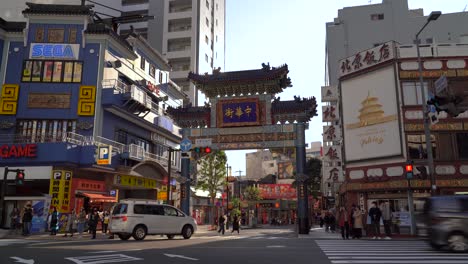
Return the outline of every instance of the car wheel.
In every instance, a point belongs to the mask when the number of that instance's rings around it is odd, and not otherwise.
[[[146,237],[147,233],[147,229],[146,227],[142,225],[139,225],[134,228],[133,233],[132,235],[135,240],[142,240]]]
[[[448,239],[448,245],[450,250],[456,252],[464,252],[468,251],[468,239],[464,234],[458,233],[453,233],[455,234],[451,234]]]
[[[433,249],[438,250],[442,249],[443,247],[443,245],[436,244],[432,242],[430,242],[430,245]]]
[[[129,234],[118,234],[118,237],[122,240],[127,240],[133,235]]]
[[[170,240],[172,239],[176,236],[172,234],[170,235],[166,235],[169,240]]]
[[[182,235],[184,238],[185,239],[189,239],[193,234],[193,227],[189,225],[187,225],[183,227],[182,231]]]

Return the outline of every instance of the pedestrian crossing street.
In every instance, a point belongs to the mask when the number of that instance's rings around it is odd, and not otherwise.
[[[415,264],[468,264],[468,254],[459,254],[448,252],[432,250],[430,246],[425,241],[381,240],[316,240],[317,244],[333,264],[392,264],[396,263]]]

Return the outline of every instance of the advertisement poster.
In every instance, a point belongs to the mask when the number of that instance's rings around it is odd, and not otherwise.
[[[259,184],[260,196],[261,194],[262,199],[266,200],[271,199],[295,199],[297,196],[297,192],[295,188],[293,188],[291,184]]]
[[[347,99],[342,102],[345,146],[345,156],[347,161],[358,161],[373,158],[379,158],[395,156],[402,154],[401,137],[401,132],[399,127],[395,75],[393,66],[378,70],[342,82],[342,96]]]
[[[39,200],[37,201],[32,201],[33,217],[31,224],[31,232],[33,233],[44,232],[45,230],[48,213],[48,208],[49,204],[47,201],[43,200]]]

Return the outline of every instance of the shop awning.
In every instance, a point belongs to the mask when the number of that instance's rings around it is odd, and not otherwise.
[[[97,193],[79,192],[78,195],[81,195],[90,198],[90,201],[93,202],[108,202],[110,203],[117,202],[117,201],[116,197]]]

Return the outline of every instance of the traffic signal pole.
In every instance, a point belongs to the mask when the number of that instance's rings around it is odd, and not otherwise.
[[[5,167],[4,172],[4,174],[0,196],[0,202],[1,208],[0,217],[1,215],[0,227],[2,227],[5,225],[5,221],[7,216],[5,208],[6,207],[6,203],[5,198],[7,190],[7,177],[9,172],[16,172],[18,178],[18,174],[21,173],[23,174],[23,182],[24,180],[24,170],[20,169],[16,169],[12,170],[7,167]],[[19,184],[18,182],[17,185]]]
[[[430,132],[430,122],[428,114],[429,113],[426,100],[426,92],[424,87],[422,67],[422,62],[420,52],[419,35],[422,31],[422,28],[416,35],[416,43],[418,63],[419,78],[420,86],[422,97],[422,102],[423,120],[425,137],[426,145],[427,158],[428,172],[430,179],[430,186],[431,196],[436,195],[436,183],[434,171],[434,164],[432,146],[432,140]],[[427,25],[427,22],[423,29]]]

